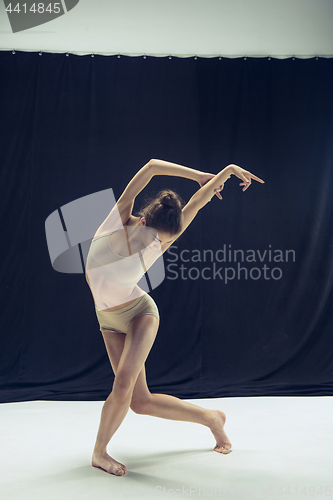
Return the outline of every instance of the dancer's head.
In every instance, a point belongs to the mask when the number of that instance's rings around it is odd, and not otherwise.
[[[160,241],[167,242],[181,232],[183,220],[182,210],[184,203],[181,197],[176,192],[169,189],[163,189],[153,198],[148,199],[144,206],[136,215],[140,217],[139,225],[143,225],[155,229],[158,233]]]

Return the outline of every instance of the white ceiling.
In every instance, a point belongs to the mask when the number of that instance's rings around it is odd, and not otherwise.
[[[59,52],[68,52],[81,55],[94,53],[98,54],[153,55],[157,56],[174,55],[184,57],[196,55],[209,57],[221,55],[226,57],[251,56],[296,57],[333,56],[333,0],[81,0],[74,8],[64,15],[48,23],[17,33],[13,33],[5,10],[4,3],[0,0],[0,50],[13,50]],[[13,5],[19,3],[14,0]]]

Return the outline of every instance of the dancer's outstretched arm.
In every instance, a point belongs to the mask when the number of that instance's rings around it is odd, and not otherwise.
[[[219,192],[225,182],[233,174],[243,181],[239,186],[244,186],[243,191],[247,189],[251,183],[252,178],[253,179],[261,183],[264,183],[264,181],[250,172],[234,164],[230,164],[222,170],[220,172],[207,182],[194,194],[190,200],[190,202],[195,203],[199,209],[206,205],[210,201],[214,194],[219,195],[220,198]]]
[[[244,182],[240,184],[245,186],[243,190],[247,189],[250,183],[252,178],[260,182],[264,182],[249,172],[235,165],[229,165],[217,175],[204,172],[173,163],[162,160],[150,159],[135,175],[128,184],[118,200],[116,205],[98,229],[100,232],[108,230],[114,225],[115,214],[121,217],[122,223],[125,224],[131,216],[136,196],[140,193],[149,182],[154,175],[161,175],[178,176],[194,180],[199,183],[200,188],[192,197],[188,203],[183,209],[184,217],[186,214],[185,223],[182,230],[184,230],[194,218],[198,210],[204,206],[215,195],[222,199],[219,193],[222,189],[225,181],[233,174],[239,177]]]
[[[222,198],[219,192],[222,190],[225,182],[231,175],[235,175],[243,181],[239,186],[243,186],[243,192],[247,189],[251,183],[251,179],[257,180],[259,182],[264,183],[264,181],[248,171],[236,165],[232,164],[225,168],[216,175],[203,173],[200,173],[199,177],[196,179],[202,187],[194,194],[182,210],[183,218],[182,230],[171,243],[166,243],[162,244],[162,252],[165,252],[169,246],[173,244],[176,239],[183,233],[196,216],[199,210],[209,202],[214,195],[217,195],[220,199]],[[172,171],[172,167],[165,166],[164,169],[166,175],[168,170]],[[174,169],[174,173],[178,170]]]

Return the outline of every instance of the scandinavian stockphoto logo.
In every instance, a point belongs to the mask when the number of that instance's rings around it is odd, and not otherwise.
[[[53,269],[62,273],[85,273],[87,259],[92,240],[98,228],[103,224],[103,233],[110,233],[116,229],[122,228],[123,226],[112,188],[110,188],[78,199],[60,207],[48,216],[45,222],[46,239],[50,258]],[[129,257],[120,257],[114,262],[102,262],[103,256],[96,257],[96,261],[89,262],[91,277],[88,281],[93,281],[97,273],[102,274],[117,285],[117,275],[123,272],[132,280],[131,269],[138,274],[138,268],[134,261],[135,258],[140,259],[141,265],[139,272],[141,277],[137,285],[147,293],[161,284],[165,277],[164,264],[160,245],[152,240],[154,235],[152,228],[141,226],[135,229],[140,231],[140,239],[145,242],[145,249],[134,254]],[[147,265],[145,251],[148,247],[152,249],[153,263],[145,273]],[[132,227],[127,228],[130,237]]]
[[[74,8],[79,2],[79,0],[62,0],[50,2],[50,1],[35,2],[31,0],[27,0],[20,2],[4,0],[4,3],[11,27],[13,33],[23,31],[51,21],[65,14]]]
[[[234,249],[231,244],[223,244],[222,247],[216,250],[206,249],[202,250],[196,249],[192,250],[184,249],[178,252],[178,247],[175,245],[170,246],[166,253],[166,258],[167,264],[166,268],[168,272],[167,279],[171,280],[175,280],[179,278],[183,280],[195,280],[199,279],[208,280],[218,280],[226,285],[233,280],[251,280],[256,281],[260,279],[269,280],[280,280],[283,276],[283,270],[281,266],[285,266],[285,263],[295,262],[296,256],[295,250],[291,249],[286,250],[274,249],[270,243],[266,249]]]

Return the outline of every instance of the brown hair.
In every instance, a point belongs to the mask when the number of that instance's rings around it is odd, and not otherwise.
[[[170,189],[164,189],[159,191],[155,197],[146,199],[145,204],[137,213],[136,216],[145,217],[146,225],[155,229],[174,235],[181,231],[182,223],[182,209],[184,205],[184,202],[178,194]]]

